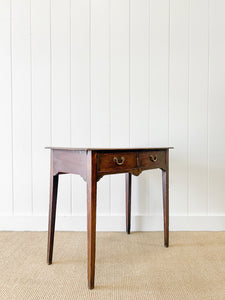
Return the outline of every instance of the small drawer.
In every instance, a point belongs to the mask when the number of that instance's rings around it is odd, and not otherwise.
[[[140,167],[144,169],[160,168],[164,167],[166,163],[165,151],[145,151],[139,153],[139,163]]]
[[[99,154],[98,161],[98,171],[101,172],[106,173],[110,172],[111,173],[113,172],[118,173],[122,172],[136,168],[137,164],[137,161],[136,156],[137,158],[136,152],[117,152],[113,153],[105,153]]]

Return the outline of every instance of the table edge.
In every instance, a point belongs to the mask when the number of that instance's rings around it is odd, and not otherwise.
[[[55,150],[59,150],[76,151],[105,151],[109,152],[120,151],[130,151],[135,150],[133,151],[142,150],[142,151],[149,150],[163,150],[174,149],[174,147],[149,147],[131,148],[79,148],[61,147],[55,147],[47,146],[49,147],[45,147],[45,149]]]

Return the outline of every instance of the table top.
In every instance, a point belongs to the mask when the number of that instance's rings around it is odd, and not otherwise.
[[[46,149],[57,150],[62,150],[85,151],[107,151],[111,152],[118,151],[130,151],[135,150],[133,151],[142,150],[163,150],[172,149],[175,147],[150,147],[130,148],[132,147],[124,148],[80,148],[62,147],[54,147],[48,146],[50,147],[45,147]]]

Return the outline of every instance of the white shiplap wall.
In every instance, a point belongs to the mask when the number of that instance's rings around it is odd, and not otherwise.
[[[1,168],[0,177],[1,194],[0,201],[0,230],[47,230],[49,175],[49,152],[43,148],[48,145],[82,147],[174,146],[170,159],[171,174],[170,197],[171,230],[225,230],[225,43],[225,0],[20,0],[0,0],[0,164]],[[162,230],[162,205],[161,174],[159,170],[145,172],[138,177],[133,177],[132,218],[132,230]],[[60,177],[57,228],[67,230],[83,230],[86,226],[86,186],[81,177],[66,175]],[[104,177],[98,184],[98,230],[124,230],[125,190],[124,175]]]

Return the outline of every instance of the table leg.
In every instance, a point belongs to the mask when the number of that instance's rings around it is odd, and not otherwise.
[[[126,230],[127,234],[130,234],[131,218],[131,173],[126,173]]]
[[[95,152],[93,155],[92,151],[88,151],[87,160],[87,232],[88,254],[88,285],[89,289],[93,289],[94,287],[95,268],[95,264],[96,232],[96,206],[97,184],[96,174],[97,166],[97,155]]]
[[[56,214],[57,195],[58,187],[58,179],[59,175],[58,174],[53,176],[51,173],[50,184],[50,191],[49,210],[49,220],[48,235],[48,239],[47,258],[47,262],[48,264],[52,264],[53,247],[54,241],[55,222]]]
[[[168,157],[168,151],[167,154],[167,168],[166,170],[162,170],[162,174],[163,190],[163,205],[164,223],[164,243],[165,247],[168,247],[169,245],[169,176]]]

